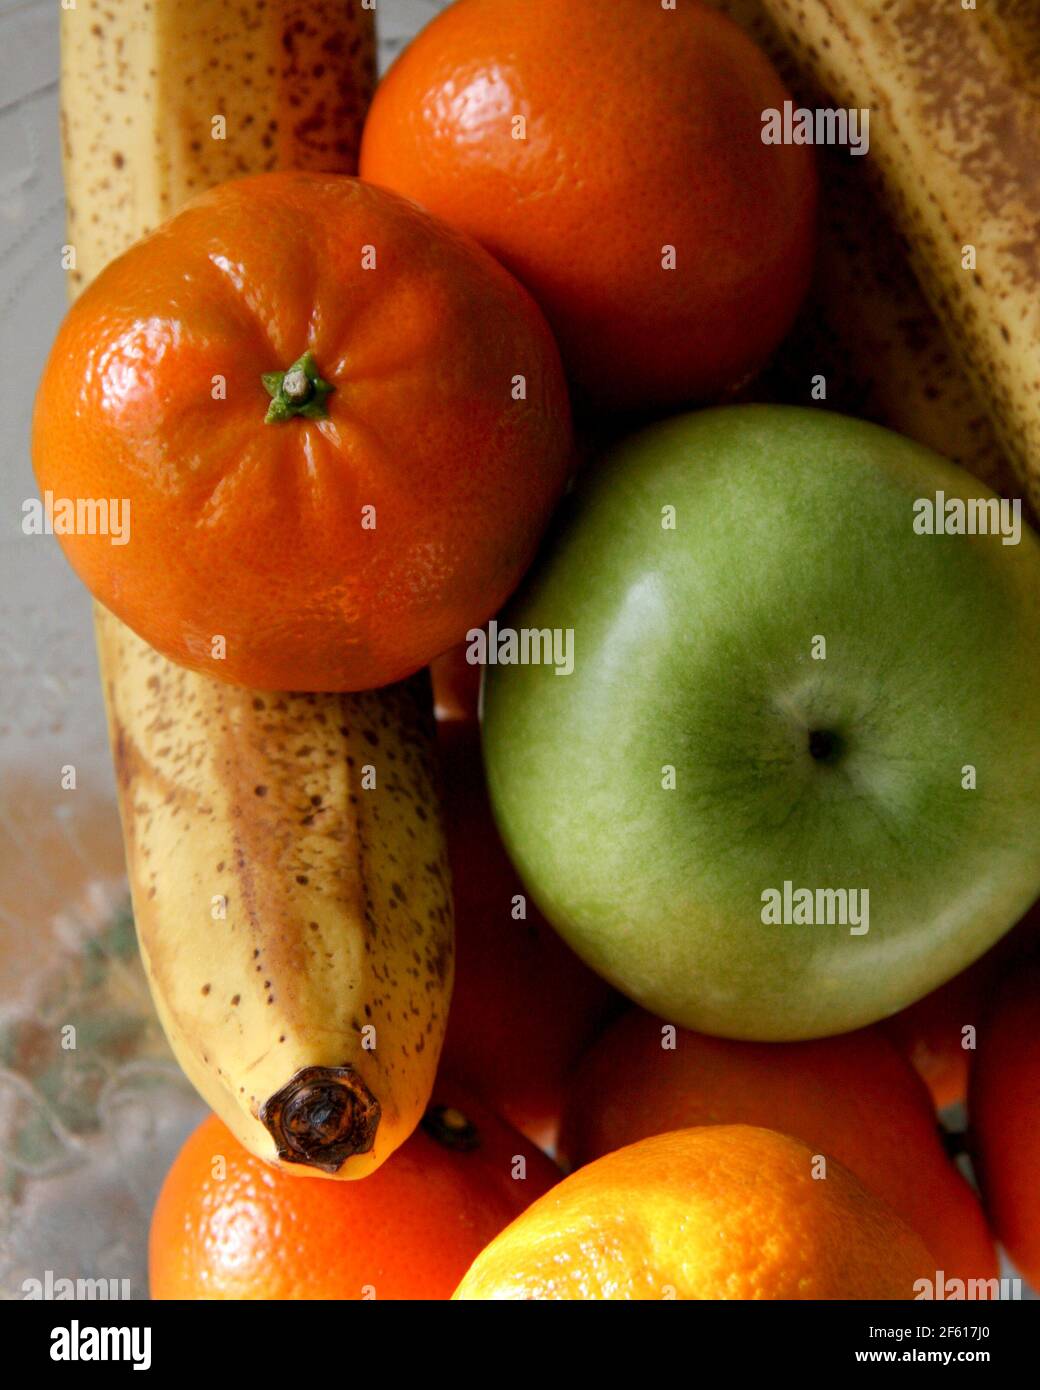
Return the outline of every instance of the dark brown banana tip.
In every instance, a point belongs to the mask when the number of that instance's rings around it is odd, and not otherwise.
[[[314,1066],[302,1068],[260,1108],[260,1119],[275,1140],[279,1157],[284,1161],[303,1164],[327,1173],[335,1173],[350,1156],[371,1151],[381,1115],[381,1105],[351,1065],[337,1067]]]

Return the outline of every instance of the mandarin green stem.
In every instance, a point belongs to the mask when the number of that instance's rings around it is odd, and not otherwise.
[[[318,369],[312,352],[308,349],[286,371],[266,373],[261,378],[265,388],[272,399],[265,417],[265,423],[282,423],[298,415],[311,420],[327,417],[326,397],[335,389],[330,383],[323,379]]]

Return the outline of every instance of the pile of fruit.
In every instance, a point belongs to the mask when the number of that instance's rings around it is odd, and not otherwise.
[[[162,1188],[150,1235],[155,1298],[763,1299],[990,1298],[1001,1294],[998,1240],[1025,1277],[1040,1282],[1040,929],[1040,575],[1035,226],[1040,92],[1018,61],[1036,48],[1040,19],[1011,4],[953,13],[937,0],[456,0],[406,48],[373,94],[372,12],[355,1],[183,6],[159,0],[124,25],[90,25],[89,5],[63,12],[63,89],[73,300],[38,389],[32,446],[41,492],[79,518],[125,501],[128,536],[91,524],[54,528],[93,597],[138,937],[159,1017],[183,1069],[215,1113],[187,1142]],[[966,1099],[972,1182],[935,1112]],[[869,150],[813,137],[837,108],[871,137]],[[992,119],[965,148],[971,77],[993,95]]]

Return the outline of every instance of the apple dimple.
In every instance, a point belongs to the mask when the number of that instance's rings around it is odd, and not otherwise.
[[[844,741],[840,735],[833,730],[825,728],[813,728],[808,731],[808,751],[813,760],[821,764],[832,766],[840,760],[844,751]]]

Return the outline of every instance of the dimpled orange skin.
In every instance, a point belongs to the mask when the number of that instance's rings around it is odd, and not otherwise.
[[[434,1101],[457,1106],[479,1129],[481,1147],[469,1152],[448,1148],[420,1128],[376,1173],[358,1183],[335,1183],[276,1170],[249,1154],[215,1116],[204,1121],[187,1140],[166,1178],[153,1215],[150,1238],[150,1281],[152,1298],[200,1300],[397,1299],[448,1299],[465,1269],[480,1250],[534,1199],[548,1191],[561,1175],[549,1159],[458,1087],[439,1081]],[[526,1159],[526,1179],[512,1178],[514,1159],[518,1154]],[[224,1177],[213,1176],[217,1156],[227,1163]]]
[[[912,1299],[913,1283],[928,1257],[920,1239],[840,1165],[830,1162],[826,1179],[813,1179],[813,1151],[792,1139],[765,1129],[742,1126],[718,1126],[665,1133],[619,1150],[574,1173],[517,1219],[474,1262],[454,1295],[459,1300],[653,1300]]]
[[[971,1066],[968,1107],[975,1163],[986,1209],[995,1232],[1020,1272],[1035,1287],[1040,1287],[1040,1043],[1040,960],[1008,977],[994,995],[987,1018],[979,1028],[977,1051]]]
[[[580,1165],[650,1135],[696,1125],[755,1124],[791,1135],[841,1163],[920,1235],[932,1253],[921,1277],[933,1277],[937,1267],[961,1279],[997,1277],[997,1256],[978,1199],[943,1151],[928,1090],[910,1065],[884,1036],[871,1029],[811,1042],[760,1044],[719,1039],[676,1028],[676,1050],[662,1049],[662,1021],[636,1009],[614,1024],[584,1058],[572,1080],[559,1147],[570,1163]]]
[[[395,62],[376,92],[362,138],[361,176],[406,194],[478,239],[532,290],[553,325],[570,375],[593,401],[608,408],[655,406],[715,396],[763,364],[791,324],[810,278],[816,203],[813,151],[807,146],[762,144],[762,110],[782,107],[788,95],[764,53],[728,18],[693,0],[668,11],[656,0],[458,0],[429,24]],[[666,268],[669,247],[675,247],[675,269]]]
[[[219,678],[262,689],[347,690],[383,686],[424,665],[495,611],[522,576],[569,471],[571,442],[567,389],[551,332],[528,294],[479,247],[398,197],[345,177],[287,171],[234,181],[207,192],[105,269],[71,309],[57,337],[39,388],[33,427],[33,456],[39,487],[57,497],[130,499],[130,543],[113,546],[107,534],[60,537],[72,566],[99,600],[167,657]],[[260,376],[290,367],[309,348],[332,391],[326,419],[263,423],[270,400]]]

